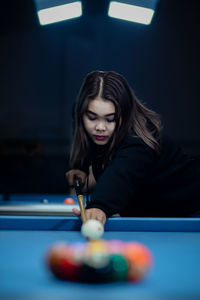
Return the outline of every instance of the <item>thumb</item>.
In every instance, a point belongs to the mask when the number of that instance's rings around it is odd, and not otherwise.
[[[75,208],[72,209],[72,210],[75,215],[79,217],[81,216],[81,213],[79,209]]]

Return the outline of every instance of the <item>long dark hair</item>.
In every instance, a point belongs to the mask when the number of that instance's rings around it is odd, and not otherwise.
[[[116,111],[116,125],[115,130],[105,155],[104,156],[104,163],[105,165],[111,160],[114,153],[122,140],[128,135],[140,137],[146,144],[158,153],[159,153],[160,147],[161,124],[159,115],[153,111],[149,109],[139,101],[124,77],[118,73],[110,71],[106,72],[98,71],[93,71],[87,75],[81,87],[75,108],[74,119],[74,133],[71,151],[71,155],[70,160],[72,168],[82,168],[89,163],[89,158],[91,154],[91,142],[84,128],[83,121],[83,115],[87,110],[89,102],[99,96],[114,103]]]

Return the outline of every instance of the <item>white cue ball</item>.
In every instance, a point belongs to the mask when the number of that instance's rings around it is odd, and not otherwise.
[[[98,239],[102,236],[104,232],[104,228],[101,222],[95,219],[90,219],[83,223],[81,228],[81,232],[84,237],[88,239]]]

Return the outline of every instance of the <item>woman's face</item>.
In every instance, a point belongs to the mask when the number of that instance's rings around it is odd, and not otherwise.
[[[104,99],[99,96],[89,102],[87,110],[84,114],[83,117],[83,123],[86,131],[94,143],[98,145],[104,145],[108,143],[114,132],[116,126],[115,115],[116,112],[114,104],[110,101]]]

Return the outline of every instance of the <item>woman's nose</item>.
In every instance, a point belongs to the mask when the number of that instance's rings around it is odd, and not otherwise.
[[[98,122],[98,124],[96,126],[96,130],[103,131],[107,130],[106,129],[105,122]]]

